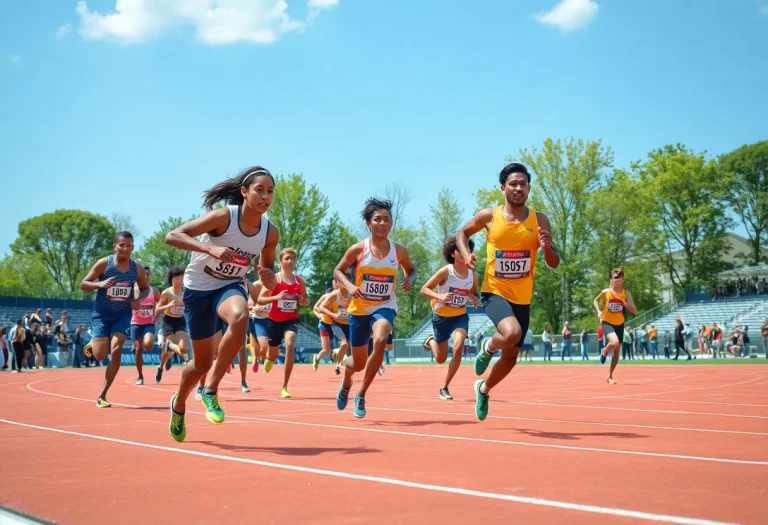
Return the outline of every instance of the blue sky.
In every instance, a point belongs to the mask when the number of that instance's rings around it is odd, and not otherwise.
[[[644,157],[648,151],[671,141],[716,155],[768,136],[768,0],[537,0],[454,2],[399,0],[183,0],[0,0],[0,168],[3,198],[0,207],[0,253],[7,253],[21,220],[59,208],[80,208],[107,215],[117,211],[131,214],[143,234],[152,234],[162,218],[199,213],[202,190],[244,167],[258,162],[278,174],[301,172],[329,197],[331,209],[353,222],[365,198],[380,191],[389,182],[405,183],[416,198],[407,211],[412,220],[424,214],[442,186],[454,189],[469,216],[477,187],[491,187],[506,157],[524,147],[538,146],[546,137],[599,139],[614,149],[616,167]]]

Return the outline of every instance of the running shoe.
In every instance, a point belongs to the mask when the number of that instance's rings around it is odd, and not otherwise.
[[[343,381],[337,394],[336,402],[338,410],[343,410],[346,408],[348,401],[348,396],[352,385],[348,388],[344,388]]]
[[[206,418],[211,422],[215,424],[220,424],[224,421],[225,415],[219,404],[218,396],[216,392],[207,392],[203,391],[202,396],[202,402],[206,409]]]
[[[202,401],[203,386],[199,386],[196,388],[195,397],[195,401],[200,402]]]
[[[245,394],[246,393],[250,393],[251,391],[246,382],[242,382],[241,385],[241,392]]]
[[[474,383],[474,388],[476,399],[475,413],[478,420],[482,421],[487,418],[488,413],[489,395],[481,393],[481,387],[484,383],[484,380],[479,380]]]
[[[313,358],[312,367],[314,371],[317,371],[319,366],[319,356],[318,354],[314,354]]]
[[[285,399],[291,398],[291,395],[288,390],[287,387],[283,387],[281,393],[281,397]]]
[[[359,394],[356,394],[355,399],[355,404],[353,413],[356,418],[364,418],[366,414],[365,403],[365,398],[360,396]]]
[[[439,397],[442,399],[447,400],[451,400],[454,398],[453,397],[450,393],[447,387],[442,387],[439,392]]]
[[[173,439],[179,442],[183,442],[186,436],[185,415],[184,413],[177,413],[173,408],[175,403],[176,395],[174,395],[171,400],[170,406],[171,410],[171,418],[169,426],[169,430]]]
[[[111,405],[104,396],[98,398],[96,403],[98,408],[107,408],[111,407]]]
[[[486,371],[492,357],[492,353],[488,350],[488,346],[492,338],[487,338],[482,341],[481,345],[481,349],[478,353],[474,363],[474,368],[476,375],[480,376]]]

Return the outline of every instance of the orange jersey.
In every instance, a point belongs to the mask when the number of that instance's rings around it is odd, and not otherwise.
[[[626,301],[626,291],[622,289],[622,290],[617,296],[614,292],[609,290],[605,295],[605,304],[602,312],[603,314],[603,321],[612,325],[617,326],[623,324],[625,320],[624,313],[624,301]]]
[[[494,207],[492,223],[487,236],[487,263],[484,281],[481,289],[482,293],[492,293],[498,295],[515,304],[528,305],[532,301],[534,272],[537,251],[539,247],[537,215],[535,211],[530,208],[528,217],[520,223],[507,222],[503,215],[502,206]]]

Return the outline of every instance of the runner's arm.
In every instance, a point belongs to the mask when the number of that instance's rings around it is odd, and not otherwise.
[[[100,281],[96,280],[106,271],[108,263],[108,258],[106,257],[97,261],[82,281],[79,288],[83,291],[94,291],[108,286],[107,284],[110,280]]]
[[[558,267],[560,262],[560,257],[552,241],[551,225],[549,220],[545,213],[536,212],[539,231],[539,237],[540,245],[544,253],[545,260],[548,266],[554,269]]]
[[[474,261],[478,258],[469,249],[468,242],[471,237],[482,230],[490,228],[493,218],[493,208],[486,208],[481,210],[458,230],[456,234],[456,240],[457,248],[464,258],[465,262],[469,268],[474,269]]]
[[[420,291],[420,294],[428,299],[433,299],[437,301],[443,301],[447,298],[443,296],[451,294],[438,294],[434,291],[435,287],[446,282],[448,274],[448,270],[447,266],[443,266],[428,279],[422,287]]]

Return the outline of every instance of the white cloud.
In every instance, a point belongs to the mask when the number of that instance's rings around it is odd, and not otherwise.
[[[54,35],[58,38],[63,38],[68,35],[71,31],[72,26],[70,26],[72,25],[68,23],[59,27]]]
[[[533,16],[540,23],[554,26],[563,31],[569,32],[585,28],[597,15],[599,8],[598,4],[592,0],[562,0],[549,11],[545,13],[538,13]]]
[[[334,6],[338,5],[338,0],[309,0],[308,7],[313,8],[318,8],[322,9],[334,7]]]
[[[760,7],[759,12],[764,15],[768,15],[768,5],[764,5]]]
[[[307,25],[306,21],[292,18],[288,12],[288,3],[284,0],[116,0],[114,10],[104,14],[93,11],[88,7],[86,0],[79,0],[76,9],[80,19],[79,35],[87,39],[109,39],[124,43],[138,43],[154,38],[175,27],[182,26],[191,26],[195,28],[195,37],[203,43],[213,45],[230,44],[243,41],[258,44],[270,44],[286,33],[302,29]],[[336,5],[339,0],[308,0],[308,20],[316,17],[319,11]]]
[[[8,54],[8,60],[13,64],[20,64],[22,60],[22,56],[12,54]]]

